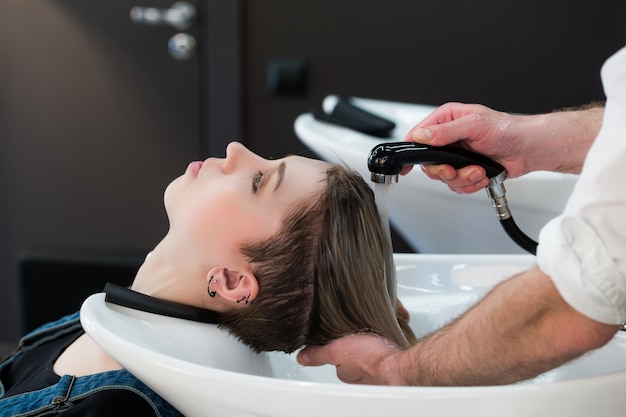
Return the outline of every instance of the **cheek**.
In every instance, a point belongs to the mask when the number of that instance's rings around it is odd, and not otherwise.
[[[223,205],[224,200],[230,200],[228,193],[210,183],[204,182],[198,180],[190,181],[185,176],[181,176],[170,183],[167,187],[164,193],[164,204],[171,224],[181,225],[190,224],[198,224],[203,222],[207,219],[220,214],[220,205]]]
[[[187,198],[173,208],[170,216],[170,235],[176,237],[185,249],[188,255],[200,259],[211,259],[220,258],[237,250],[234,244],[234,237],[231,231],[233,224],[232,217],[224,214],[229,212],[229,205],[218,202],[212,202],[204,200]]]
[[[246,211],[238,200],[228,193],[224,192],[219,194],[216,199],[208,195],[199,195],[189,196],[184,200],[175,216],[177,224],[199,244],[203,242],[221,242],[224,246],[238,238],[246,238],[250,233],[255,221]]]
[[[277,231],[280,226],[280,218],[276,213],[266,210],[258,205],[239,202],[235,204],[229,204],[226,202],[222,202],[213,209],[204,221],[205,228],[213,237],[222,241],[224,245],[239,248],[243,243],[258,242],[268,239]]]
[[[202,252],[231,251],[240,246],[243,242],[255,242],[269,238],[280,226],[280,210],[273,204],[249,199],[230,184],[220,183],[212,184],[210,190],[205,183],[203,187],[188,186],[175,180],[167,188],[164,199],[170,223],[170,230],[181,236],[186,242]]]
[[[262,220],[240,209],[237,205],[218,204],[209,211],[196,212],[185,221],[182,235],[190,247],[189,249],[205,259],[232,259],[241,255],[241,246],[247,243],[265,240],[271,236],[268,224]]]

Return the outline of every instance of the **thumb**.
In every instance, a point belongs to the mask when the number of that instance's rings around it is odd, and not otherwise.
[[[419,125],[410,130],[403,141],[410,142],[415,142],[425,144],[430,144],[433,139],[433,131],[429,128],[419,127]]]
[[[448,121],[440,123],[425,125],[424,121],[410,130],[404,141],[411,141],[434,146],[442,146],[451,144],[463,140],[467,140],[471,133],[476,130],[476,118],[467,115]]]
[[[330,360],[328,350],[328,345],[324,346],[308,346],[302,349],[297,355],[297,360],[300,365],[305,366],[319,366],[331,363]]]

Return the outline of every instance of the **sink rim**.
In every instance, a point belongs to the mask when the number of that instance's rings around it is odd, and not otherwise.
[[[626,370],[610,373],[573,379],[535,383],[531,381],[514,384],[504,385],[450,387],[446,386],[422,387],[408,387],[338,384],[334,382],[307,381],[251,374],[221,369],[166,355],[158,350],[132,344],[132,348],[146,353],[145,358],[150,356],[153,363],[159,364],[170,361],[180,369],[203,369],[207,377],[221,382],[230,381],[247,385],[267,388],[271,385],[280,390],[291,390],[310,389],[314,387],[318,390],[351,395],[364,393],[385,398],[391,395],[404,395],[409,392],[413,396],[423,391],[427,397],[437,392],[458,395],[466,395],[484,392],[532,391],[538,389],[558,389],[596,382],[603,379],[612,378],[626,382]],[[121,315],[148,322],[180,323],[181,319],[165,317],[120,306],[105,303],[103,293],[96,293],[87,298],[81,308],[81,321],[87,333],[123,365],[130,370],[133,366],[126,366],[127,359],[121,357],[119,350],[129,345],[121,336],[98,323],[93,314],[108,314]],[[437,260],[454,258],[460,261],[453,263],[461,263],[473,260],[487,260],[496,264],[505,264],[512,260],[524,264],[533,259],[532,255],[514,254],[491,255],[479,254],[460,255],[434,254],[394,254],[396,260],[401,266],[414,259]],[[626,334],[617,333],[615,338],[626,339]],[[194,326],[216,326],[203,323],[193,323]],[[268,355],[283,353],[262,353]]]

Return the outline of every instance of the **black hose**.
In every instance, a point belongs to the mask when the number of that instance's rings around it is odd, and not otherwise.
[[[538,243],[532,239],[522,232],[516,224],[513,218],[509,217],[509,218],[500,221],[502,226],[511,239],[523,249],[532,254],[532,255],[536,255]]]

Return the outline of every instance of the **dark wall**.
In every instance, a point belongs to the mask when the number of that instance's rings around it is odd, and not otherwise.
[[[247,112],[246,139],[254,150],[279,156],[289,152],[299,152],[304,149],[294,135],[292,125],[296,116],[317,107],[325,95],[333,93],[436,105],[449,101],[479,102],[504,111],[528,113],[543,112],[603,99],[599,71],[604,60],[626,43],[626,3],[622,0],[604,0],[593,2],[582,0],[533,0],[515,1],[481,0],[470,2],[458,0],[418,1],[394,0],[381,1],[292,0],[247,1]],[[266,67],[271,60],[281,57],[299,58],[309,63],[308,93],[297,96],[278,96],[268,93],[266,86]]]
[[[145,255],[165,234],[168,225],[163,206],[163,190],[172,180],[183,172],[190,160],[199,159],[198,69],[195,61],[177,62],[169,57],[166,44],[175,31],[168,27],[141,26],[131,23],[128,12],[137,2],[124,0],[108,3],[95,0],[51,0],[40,2],[5,0],[0,4],[0,188],[0,340],[15,341],[23,332],[21,308],[23,299],[42,295],[46,301],[41,308],[50,312],[49,320],[57,318],[54,307],[66,301],[45,289],[58,280],[56,273],[43,277],[51,281],[25,289],[17,260],[41,251],[55,254],[69,266],[70,260],[84,255],[109,256]],[[83,297],[78,287],[59,280],[54,287],[65,296]],[[154,0],[151,5],[165,7],[172,3],[165,0]],[[92,274],[84,274],[85,282],[93,279]]]
[[[219,121],[200,114],[203,134],[224,141],[240,139],[265,157],[307,152],[293,132],[293,121],[299,114],[318,108],[324,96],[332,93],[436,105],[451,100],[483,103],[504,111],[535,113],[603,98],[598,72],[603,61],[626,42],[626,3],[622,0],[521,0],[513,1],[481,0],[470,2],[455,0],[412,1],[334,0],[211,0],[207,20],[210,40],[224,41],[222,49],[207,47],[205,51],[220,71],[206,70],[203,76],[212,83],[200,82],[200,101],[212,108],[231,110],[233,97],[243,97],[242,131],[219,128]],[[128,87],[119,83],[103,84],[80,80],[90,74],[123,70],[130,65],[129,57],[91,61],[94,51],[87,47],[76,49],[93,31],[110,51],[118,51],[118,46],[135,42],[109,42],[106,28],[93,25],[77,14],[60,13],[57,4],[69,3],[62,0],[30,6],[16,0],[2,3],[4,22],[0,46],[5,61],[0,61],[0,111],[6,123],[0,141],[1,188],[0,207],[0,249],[9,247],[11,255],[0,256],[4,267],[0,282],[0,341],[19,337],[15,252],[30,247],[22,242],[36,241],[22,225],[29,214],[56,227],[61,224],[49,203],[20,210],[17,191],[25,178],[5,170],[11,166],[21,167],[39,177],[38,186],[50,188],[57,183],[48,169],[32,170],[32,158],[15,159],[10,151],[25,148],[24,136],[34,141],[26,132],[44,129],[42,123],[50,121],[66,127],[81,121],[91,130],[111,112],[130,118],[124,109],[133,107],[134,100],[111,106],[101,104],[102,96]],[[71,200],[64,201],[74,232],[57,237],[44,228],[37,229],[37,242],[46,242],[45,249],[56,249],[52,243],[92,229],[105,230],[78,247],[106,247],[109,252],[143,249],[145,242],[152,242],[157,232],[133,233],[127,231],[142,226],[133,220],[139,206],[130,200],[106,198],[107,205],[119,201],[124,213],[131,211],[128,217],[107,228],[93,219],[109,215],[113,209],[90,212],[87,217],[73,210]],[[306,93],[293,96],[270,94],[267,89],[267,65],[276,58],[298,58],[308,63]],[[99,103],[90,120],[72,113],[64,123],[56,114],[67,113],[51,95],[49,104],[41,99],[47,89],[86,96]],[[40,52],[29,45],[35,28],[41,32],[52,24],[68,33],[74,25],[86,30],[64,42],[48,40],[53,45]],[[241,4],[244,49],[227,60],[239,22],[223,18],[223,8],[235,8],[230,15],[238,13]],[[78,76],[66,83],[56,82],[53,73],[66,73],[60,63],[59,50],[73,51],[62,64]],[[244,77],[240,90],[223,81],[239,70],[226,62],[236,62],[242,56]],[[185,148],[180,144],[175,152],[164,151],[165,157],[146,156],[149,164],[162,167]],[[37,73],[31,73],[20,67],[24,55],[37,58]],[[5,132],[16,124],[22,116],[28,121],[10,140]],[[114,122],[106,127],[129,131],[125,121]],[[74,172],[53,160],[57,171],[69,176]],[[150,187],[157,187],[155,205],[159,205],[162,191],[152,180]],[[112,187],[110,183],[93,188],[96,195]],[[16,106],[7,92],[13,91],[24,106]],[[180,128],[165,136],[183,140]],[[103,140],[96,143],[105,148],[115,147]],[[24,91],[36,90],[30,102]],[[146,192],[144,178],[136,190]],[[153,124],[139,120],[140,127],[148,128]],[[158,92],[150,90],[142,98],[147,99]],[[190,113],[177,104],[178,113]],[[163,216],[160,207],[153,216]],[[137,136],[154,137],[153,132]],[[149,146],[155,152],[163,146]],[[52,153],[40,157],[48,161]],[[116,157],[113,167],[121,167]],[[206,99],[211,94],[224,96]],[[169,179],[172,174],[159,174]]]

